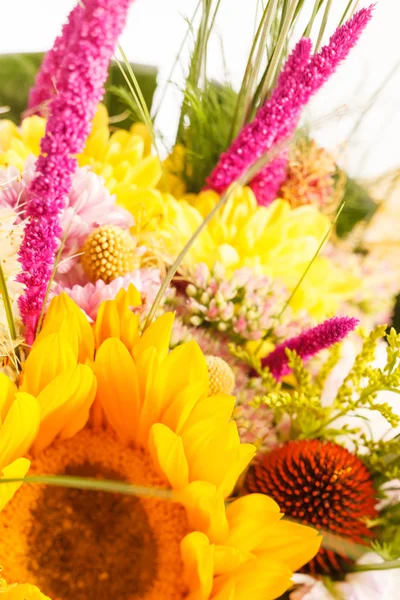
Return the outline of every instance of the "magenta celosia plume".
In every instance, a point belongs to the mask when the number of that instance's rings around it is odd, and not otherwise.
[[[343,340],[350,332],[354,330],[358,323],[358,319],[346,317],[333,317],[316,326],[305,331],[299,335],[279,345],[266,357],[262,361],[262,365],[268,368],[277,380],[290,373],[290,368],[288,364],[288,357],[286,353],[287,349],[294,351],[304,360],[308,359],[325,349]]]
[[[229,149],[221,156],[217,165],[207,180],[208,186],[220,193],[241,176],[256,160],[276,146],[283,143],[292,136],[297,126],[302,110],[311,98],[331,76],[356,43],[372,15],[373,6],[359,10],[349,21],[336,30],[329,42],[320,52],[311,56],[311,41],[307,39],[300,40],[291,54],[271,96],[259,110],[254,120],[243,128]],[[250,184],[257,197],[259,204],[267,205],[276,198],[279,189],[285,177],[287,159],[285,151],[263,168]]]
[[[98,104],[103,95],[109,64],[114,52],[117,40],[123,28],[131,0],[86,0],[84,8],[75,22],[75,33],[69,33],[70,39],[58,72],[57,91],[49,105],[50,115],[47,122],[46,132],[41,144],[41,153],[36,164],[35,176],[29,189],[26,212],[29,218],[25,230],[25,236],[20,251],[20,260],[24,270],[20,280],[25,284],[24,294],[18,299],[21,315],[26,327],[26,340],[32,342],[50,278],[53,270],[60,232],[60,215],[71,187],[71,180],[77,166],[75,155],[82,151]]]

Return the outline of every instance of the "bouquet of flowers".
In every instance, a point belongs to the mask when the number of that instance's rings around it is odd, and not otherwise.
[[[303,0],[270,0],[263,6],[240,89],[207,78],[207,46],[220,1],[203,0],[189,28],[193,40],[176,140],[164,157],[160,149],[162,138],[154,124],[157,110],[147,105],[127,57],[117,63],[126,85],[110,90],[125,104],[132,121],[123,129],[101,102],[110,64],[131,3],[127,0],[85,0],[78,2],[51,50],[45,55],[20,123],[0,119],[0,552],[0,591],[6,600],[70,599],[141,600],[333,600],[394,600],[400,576],[400,410],[396,407],[400,386],[400,336],[389,324],[400,287],[395,262],[371,239],[376,205],[374,191],[351,180],[328,151],[318,145],[301,120],[302,110],[347,57],[373,16],[374,6],[357,10],[351,0],[329,40],[324,32],[331,21],[331,0],[307,3]]]

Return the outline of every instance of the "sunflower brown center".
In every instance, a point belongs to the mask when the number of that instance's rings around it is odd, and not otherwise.
[[[179,543],[187,532],[186,516],[182,506],[157,498],[142,498],[117,494],[60,487],[23,486],[0,515],[0,563],[9,582],[28,582],[36,585],[53,600],[117,600],[152,599],[179,600],[184,597]],[[30,473],[54,473],[112,480],[126,480],[140,485],[165,486],[165,482],[156,474],[148,456],[143,452],[124,447],[109,434],[103,432],[95,434],[87,429],[70,440],[56,443],[33,461]]]

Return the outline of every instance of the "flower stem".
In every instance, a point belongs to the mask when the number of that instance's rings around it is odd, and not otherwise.
[[[2,297],[8,325],[10,336],[14,342],[17,338],[17,333],[10,299],[7,288],[4,272],[0,263],[0,293]],[[19,360],[19,348],[15,348],[15,354]]]
[[[168,500],[171,500],[173,496],[172,490],[165,488],[159,488],[135,485],[118,481],[104,480],[100,480],[92,478],[58,475],[44,475],[42,476],[30,476],[23,478],[0,478],[0,484],[15,483],[36,484],[43,484],[58,487],[62,487],[106,492],[145,497],[157,497]]]
[[[375,571],[395,569],[400,569],[400,560],[393,560],[389,561],[386,561],[382,563],[362,564],[356,564],[351,567],[350,571],[355,572]]]
[[[193,234],[183,248],[169,269],[161,285],[154,301],[151,307],[144,325],[144,331],[150,325],[156,313],[161,300],[183,260],[199,235],[204,229],[210,221],[236,190],[250,182],[261,169],[262,169],[278,155],[282,152],[283,148],[289,144],[290,140],[286,139],[282,144],[279,144],[251,165],[245,173],[227,189],[210,213],[206,216],[201,224]]]

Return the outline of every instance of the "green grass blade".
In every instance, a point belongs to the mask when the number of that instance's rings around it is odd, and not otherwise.
[[[289,144],[291,140],[287,139],[267,153],[254,163],[249,168],[238,180],[234,182],[222,196],[216,205],[204,219],[198,229],[194,232],[169,269],[162,283],[148,314],[144,328],[145,329],[150,325],[155,316],[162,298],[186,255],[199,235],[204,229],[215,215],[237,189],[249,183],[259,171],[280,154],[285,147]]]
[[[330,235],[345,205],[345,198],[341,204],[335,218],[328,229],[321,241],[317,249],[310,262],[307,266],[289,297],[278,316],[279,320],[281,317],[288,307],[291,301],[300,287],[307,275]]]
[[[41,485],[45,484],[50,486],[70,488],[86,490],[98,491],[143,497],[156,497],[168,500],[172,500],[172,490],[164,488],[160,488],[141,486],[129,483],[107,480],[100,480],[92,478],[58,475],[45,475],[41,476],[28,476],[24,478],[0,478],[0,484],[13,483],[19,483]]]
[[[328,20],[331,7],[332,7],[332,0],[327,0],[327,2],[325,10],[320,29],[316,45],[316,52],[320,52],[319,51],[322,45],[324,35]]]

